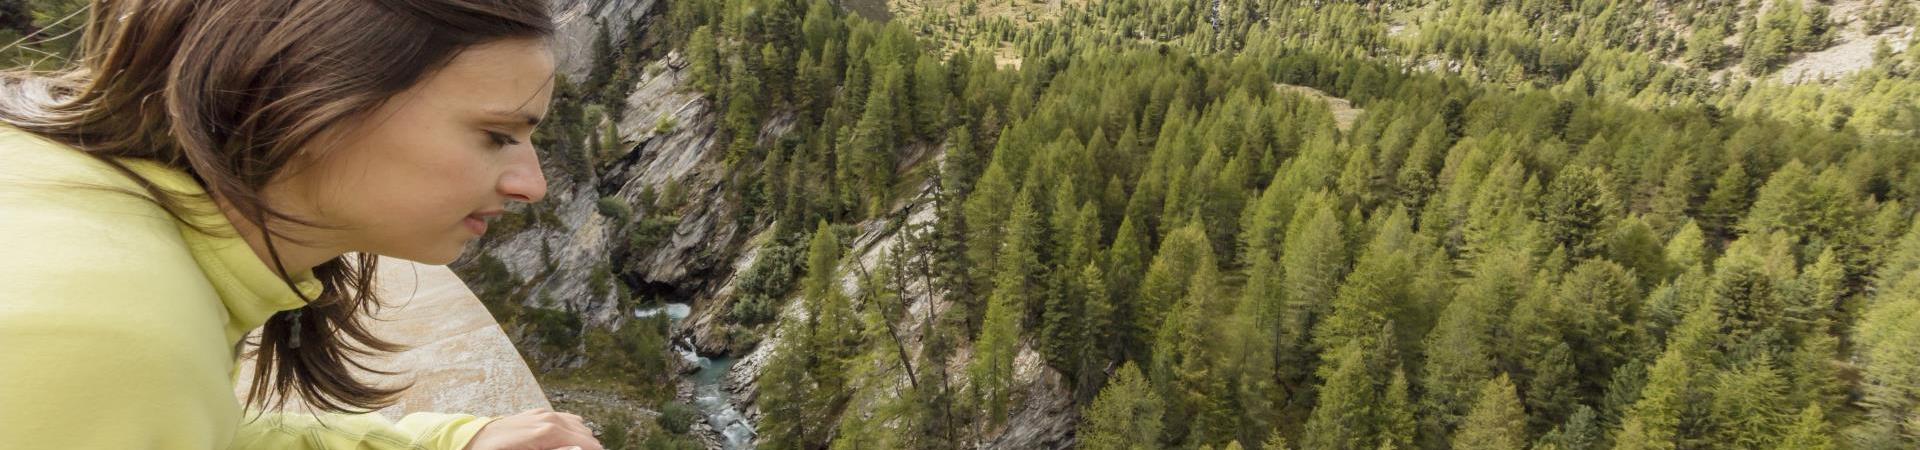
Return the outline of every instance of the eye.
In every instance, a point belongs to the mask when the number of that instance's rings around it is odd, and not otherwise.
[[[491,131],[486,131],[486,133],[494,145],[501,148],[520,144],[520,142],[508,134]]]

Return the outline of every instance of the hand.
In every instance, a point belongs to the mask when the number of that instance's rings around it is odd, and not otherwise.
[[[497,419],[482,428],[467,445],[467,450],[550,450],[573,447],[582,450],[605,450],[585,425],[583,419],[577,415],[541,408]]]

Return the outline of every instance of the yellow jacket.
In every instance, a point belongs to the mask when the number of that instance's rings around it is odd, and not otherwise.
[[[175,221],[154,203],[125,194],[85,186],[120,188],[142,193],[132,181],[76,150],[0,125],[0,449],[212,449],[235,448],[302,449],[461,449],[491,419],[459,414],[415,413],[393,424],[378,415],[245,414],[234,394],[236,343],[276,312],[299,307],[303,302],[235,234],[224,216],[215,212],[196,218],[220,233],[210,237]],[[137,160],[133,170],[162,186],[181,192],[205,192],[186,173]],[[309,272],[295,279],[310,297],[323,289]]]

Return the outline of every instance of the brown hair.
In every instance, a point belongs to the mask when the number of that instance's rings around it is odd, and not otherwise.
[[[145,159],[185,171],[264,233],[275,271],[292,287],[274,243],[275,238],[298,242],[268,227],[269,221],[323,227],[282,213],[264,203],[259,191],[293,162],[324,156],[308,146],[320,142],[325,131],[354,122],[440,68],[468,47],[500,39],[549,37],[555,28],[545,0],[94,0],[76,67],[52,74],[0,73],[0,122],[73,147],[108,164],[146,189],[144,193],[177,219],[194,216],[180,193],[163,190],[114,159]],[[379,387],[355,378],[348,366],[372,370],[353,358],[404,348],[371,335],[357,317],[379,305],[373,287],[376,256],[337,257],[312,269],[326,289],[303,308],[270,317],[261,334],[248,406],[276,409],[292,394],[322,411],[363,412],[386,406],[406,387]],[[206,232],[196,220],[183,221]]]

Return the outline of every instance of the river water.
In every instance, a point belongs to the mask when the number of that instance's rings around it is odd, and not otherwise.
[[[700,369],[691,377],[694,384],[693,403],[705,417],[707,424],[724,438],[722,443],[725,450],[746,450],[754,448],[753,440],[755,433],[753,424],[733,406],[730,396],[723,388],[725,376],[737,360],[733,358],[710,358],[699,355],[690,342],[675,341],[672,349],[688,363]],[[644,318],[665,314],[672,323],[686,318],[691,312],[690,305],[682,303],[669,303],[662,306],[642,309],[635,312],[635,317]]]

